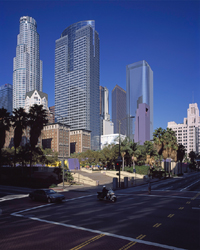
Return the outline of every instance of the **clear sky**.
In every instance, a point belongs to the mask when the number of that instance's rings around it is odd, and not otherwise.
[[[61,34],[65,28],[76,22],[86,20],[95,20],[95,26],[100,38],[100,85],[109,88],[110,108],[110,113],[112,118],[111,107],[111,96],[112,90],[117,84],[126,90],[126,65],[143,60],[147,61],[154,73],[154,129],[159,127],[166,128],[168,120],[183,123],[183,118],[187,116],[187,110],[190,103],[196,102],[200,110],[200,1],[170,1],[159,0],[151,1],[102,1],[65,1],[9,1],[0,0],[0,85],[7,83],[12,84],[13,59],[16,55],[17,36],[19,32],[19,20],[21,16],[31,16],[37,21],[37,30],[40,36],[40,58],[43,62],[43,92],[47,93],[49,98],[49,106],[54,106],[54,78],[55,40],[59,39]]]

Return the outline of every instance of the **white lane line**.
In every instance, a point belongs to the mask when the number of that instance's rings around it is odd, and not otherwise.
[[[33,220],[50,224],[62,226],[79,230],[91,232],[92,233],[103,234],[110,237],[113,237],[126,240],[128,241],[135,242],[147,245],[155,246],[167,249],[174,250],[184,250],[186,249],[179,248],[172,246],[170,246],[153,242],[147,241],[142,240],[133,238],[120,235],[108,233],[109,232],[104,232],[97,230],[95,230],[78,226],[67,224],[51,221],[46,220],[37,218],[35,217],[25,217]],[[17,214],[13,214],[11,215],[23,217],[25,216]]]
[[[176,196],[170,196],[166,195],[168,196],[158,195],[154,195],[150,194],[150,195],[141,194],[137,194],[138,196],[142,196],[155,197],[168,198],[174,198],[187,199],[191,198],[192,197],[188,197]]]
[[[200,181],[200,180],[197,181],[184,188],[179,191],[181,192],[186,189]]]
[[[30,211],[35,209],[42,208],[48,206],[53,205],[53,203],[49,203],[35,207],[30,208],[16,212],[12,213],[11,215],[15,216],[19,216],[23,217],[25,215],[21,215],[19,214],[25,212]],[[70,199],[64,200],[65,202],[70,201],[76,200],[77,199],[86,198],[94,195],[86,195],[88,196],[83,196]]]
[[[10,197],[0,198],[0,202],[6,201],[9,200],[18,199],[30,196],[28,194],[26,195],[15,195],[14,197]]]
[[[200,210],[200,208],[196,207],[191,207],[193,208],[191,209]]]

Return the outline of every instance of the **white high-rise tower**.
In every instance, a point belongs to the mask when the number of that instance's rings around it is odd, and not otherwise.
[[[39,35],[37,32],[37,24],[34,18],[28,16],[24,16],[20,18],[20,32],[17,37],[16,57],[14,57],[13,64],[13,109],[16,108],[23,107],[24,109],[25,103],[25,96],[27,92],[35,90],[42,91],[42,61],[40,60],[39,45]]]

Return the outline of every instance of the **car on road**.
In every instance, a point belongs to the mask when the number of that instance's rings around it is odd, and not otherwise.
[[[51,189],[39,189],[32,191],[29,195],[29,196],[33,201],[35,200],[49,202],[47,203],[56,202],[62,202],[65,198],[65,196],[61,194],[60,194],[55,191]]]

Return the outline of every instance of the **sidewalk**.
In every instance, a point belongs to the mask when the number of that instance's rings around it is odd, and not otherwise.
[[[109,189],[114,187],[112,181],[111,183],[107,183],[96,186],[92,186],[84,184],[76,185],[70,185],[66,183],[64,185],[64,189],[63,187],[63,183],[58,184],[58,186],[52,189],[58,192],[66,192],[70,191],[85,192],[96,192],[102,189],[104,185]],[[148,183],[148,181],[144,181],[144,179],[138,179],[134,180],[133,186],[130,186],[126,188],[117,188],[117,190],[123,190],[132,188],[137,187],[143,185],[147,185]],[[158,181],[162,181],[162,179],[154,178],[155,179],[151,179],[151,183],[158,182]]]

